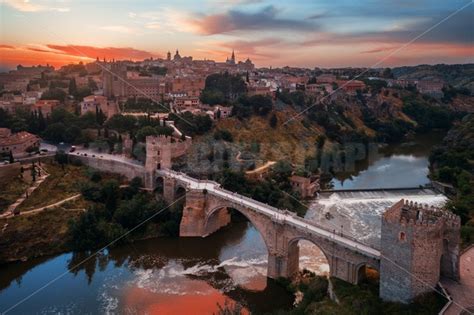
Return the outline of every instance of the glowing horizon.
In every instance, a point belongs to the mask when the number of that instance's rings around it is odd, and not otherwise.
[[[378,67],[443,63],[473,63],[473,19],[474,7],[471,0],[455,0],[448,3],[441,1],[402,1],[396,2],[365,0],[361,3],[322,1],[315,3],[308,1],[290,5],[283,1],[207,0],[201,3],[184,0],[157,4],[148,0],[130,2],[53,0],[1,0],[2,36],[0,43],[0,66],[2,70],[15,68],[19,63],[25,66],[48,63],[56,67],[73,62],[88,62],[98,58],[141,60],[152,57],[164,57],[168,51],[180,50],[181,55],[192,56],[196,59],[212,59],[222,62],[234,49],[238,60],[252,59],[257,67],[267,66],[332,67],[368,67],[387,57]],[[441,23],[423,36],[416,38],[438,23]],[[418,39],[406,46],[414,38]]]

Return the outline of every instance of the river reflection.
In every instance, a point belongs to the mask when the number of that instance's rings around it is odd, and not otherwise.
[[[251,311],[270,312],[279,308],[289,308],[294,298],[272,281],[266,279],[267,254],[264,242],[258,232],[247,222],[239,222],[221,230],[205,239],[197,238],[164,238],[148,240],[125,245],[98,255],[74,269],[72,268],[89,256],[82,254],[64,254],[47,260],[43,259],[3,266],[0,272],[0,299],[1,311],[4,311],[57,276],[66,273],[61,278],[9,312],[13,314],[85,313],[168,314],[211,314],[217,311],[217,303],[224,305],[225,301],[238,301]]]
[[[444,132],[432,132],[428,134],[417,135],[412,139],[402,143],[383,146],[371,151],[367,158],[356,162],[353,169],[343,172],[337,172],[331,184],[334,189],[355,189],[388,188],[415,187],[429,183],[429,160],[428,160],[430,152],[434,145],[440,144],[445,134]]]

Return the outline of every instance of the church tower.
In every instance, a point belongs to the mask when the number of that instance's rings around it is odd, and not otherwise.
[[[235,63],[235,55],[234,50],[232,50],[231,61],[234,65]]]
[[[167,61],[170,61],[171,59],[171,54],[169,50],[167,53]]]
[[[176,48],[176,52],[173,59],[176,60],[180,60],[181,58],[180,53],[179,55],[179,50],[177,49]]]

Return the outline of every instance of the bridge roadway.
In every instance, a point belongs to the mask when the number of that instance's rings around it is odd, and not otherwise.
[[[318,226],[313,222],[296,216],[295,214],[288,211],[284,211],[266,204],[230,191],[221,188],[217,182],[206,180],[199,180],[182,173],[166,169],[162,169],[157,171],[159,175],[173,178],[185,184],[188,189],[200,190],[204,190],[214,195],[241,205],[272,218],[272,220],[285,224],[291,225],[299,229],[305,230],[308,232],[313,233],[337,243],[347,248],[363,253],[368,256],[373,258],[380,259],[381,254],[379,250],[373,248],[348,237],[339,235],[320,226]]]

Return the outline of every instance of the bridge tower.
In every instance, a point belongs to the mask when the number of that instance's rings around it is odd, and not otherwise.
[[[406,303],[411,302],[417,295],[431,291],[437,286],[441,275],[455,279],[459,279],[459,258],[460,218],[452,213],[446,210],[401,200],[385,212],[382,219],[381,242],[380,283],[380,297],[385,300]]]
[[[153,188],[154,186],[155,174],[157,169],[167,168],[171,168],[172,164],[171,162],[172,148],[171,137],[161,135],[157,136],[146,136],[146,158],[145,165],[146,175],[145,186],[148,188]]]

